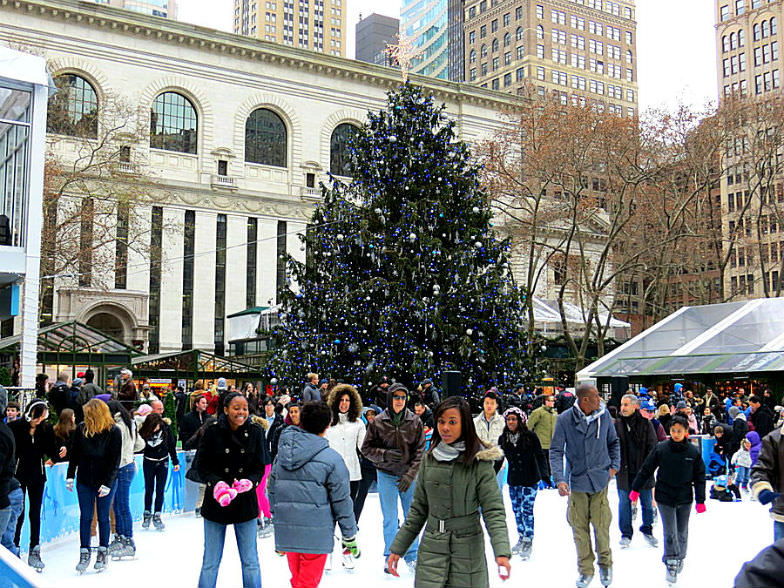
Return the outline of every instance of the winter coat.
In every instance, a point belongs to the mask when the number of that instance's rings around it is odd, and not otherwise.
[[[387,409],[378,414],[368,428],[361,450],[362,454],[372,461],[377,469],[395,476],[405,477],[410,481],[414,480],[421,462],[425,447],[425,441],[424,428],[420,420],[412,411],[405,408],[399,426],[395,426],[389,410]],[[388,449],[398,449],[403,453],[400,462],[392,462],[386,458]]]
[[[70,389],[66,383],[57,381],[48,394],[48,398],[54,412],[58,417],[64,408],[70,408],[75,410],[78,404],[72,397]]]
[[[143,451],[144,459],[160,462],[165,460],[170,456],[173,466],[179,465],[179,462],[176,450],[176,442],[170,426],[166,422],[162,422],[157,431],[153,432],[149,438],[145,440],[145,445]]]
[[[658,442],[652,424],[641,415],[639,411],[635,411],[632,417],[627,418],[620,416],[615,423],[615,428],[620,443],[621,459],[621,467],[617,474],[617,488],[624,490],[630,490],[631,484],[643,463],[656,446]],[[641,427],[640,439],[634,439],[633,427]],[[653,487],[653,480],[650,480],[643,488],[648,489]]]
[[[434,428],[433,412],[426,406],[424,411],[422,415],[418,415],[422,423],[425,428]]]
[[[60,448],[56,447],[53,427],[47,422],[41,422],[37,427],[34,435],[30,435],[30,423],[23,417],[7,424],[14,435],[15,443],[16,469],[15,477],[24,485],[35,485],[45,482],[46,478],[45,462],[47,457],[56,458]]]
[[[519,434],[516,443],[512,443],[511,434],[506,431],[498,438],[498,445],[502,450],[508,462],[507,482],[509,486],[536,486],[540,480],[549,482],[548,470],[544,454],[538,436],[531,431],[524,431]]]
[[[121,403],[129,412],[133,410],[135,402],[138,400],[138,394],[135,385],[131,379],[122,384],[118,392],[117,397]]]
[[[736,466],[750,468],[752,467],[752,459],[749,451],[742,447],[732,456],[731,464]]]
[[[143,450],[145,446],[145,441],[138,433],[135,421],[131,420],[131,429],[129,429],[118,415],[115,415],[115,420],[117,425],[121,432],[122,439],[121,452],[121,457],[119,465],[120,469],[134,462],[134,454]]]
[[[76,430],[67,473],[67,479],[74,479],[75,475],[78,483],[97,490],[102,485],[111,488],[116,479],[122,453],[122,434],[119,428],[115,425],[108,429],[89,437],[84,434],[84,423],[80,423]]]
[[[784,523],[784,441],[781,436],[784,432],[784,427],[773,431],[762,440],[762,446],[756,463],[752,467],[750,482],[753,494],[756,498],[762,490],[768,489],[774,492],[783,494],[774,501],[770,512],[773,519]]]
[[[585,415],[577,404],[558,417],[549,455],[551,470],[556,485],[565,481],[572,491],[595,493],[607,487],[610,479],[610,469],[620,471],[620,444],[610,416],[604,404],[590,415]],[[567,462],[569,479],[564,470],[564,456]]]
[[[206,520],[225,525],[246,522],[257,518],[259,512],[256,489],[263,475],[268,458],[263,428],[248,420],[233,432],[225,415],[221,415],[213,424],[207,425],[204,429],[194,461],[199,478],[207,485],[200,513]],[[236,480],[247,479],[252,482],[253,488],[247,492],[241,493],[226,507],[220,506],[213,496],[214,486],[221,481],[225,482],[230,486]]]
[[[489,446],[496,446],[499,438],[505,427],[505,421],[502,415],[497,412],[492,417],[489,422],[485,419],[484,412],[480,412],[474,419],[474,423],[477,434],[484,443]]]
[[[703,415],[701,419],[701,423],[700,434],[705,435],[712,436],[715,428],[719,423],[718,422],[713,414],[708,415]]]
[[[280,414],[276,413],[273,421],[269,426],[266,433],[267,450],[273,460],[277,454],[279,438],[282,431],[287,425],[284,421],[283,417]],[[265,414],[261,417],[266,419]]]
[[[737,449],[738,445],[734,437],[734,434],[731,427],[725,424],[720,424],[724,432],[721,438],[715,436],[715,441],[714,452],[728,460]]]
[[[509,557],[511,553],[504,505],[492,465],[504,456],[499,447],[493,446],[478,452],[475,458],[467,466],[463,461],[463,455],[449,462],[440,462],[429,452],[424,458],[417,479],[412,502],[405,519],[390,548],[391,553],[405,554],[413,541],[425,526],[419,547],[414,585],[418,588],[442,587],[457,588],[461,587],[482,588],[489,585],[484,545],[485,539],[480,520],[480,512],[489,534],[495,557]]]
[[[664,441],[668,438],[665,432],[663,427],[659,421],[659,420],[654,418],[650,421],[654,428],[658,442]]]
[[[426,406],[433,408],[440,403],[440,396],[438,392],[432,384],[427,386],[423,389],[421,393],[421,397]]]
[[[276,550],[283,552],[322,554],[333,552],[334,544],[334,529],[337,522],[344,538],[356,537],[357,529],[350,492],[349,474],[343,459],[329,444],[325,438],[309,433],[298,427],[290,426],[282,432],[278,448],[278,455],[273,464],[267,484],[267,493],[275,523],[274,527]]]
[[[770,408],[763,404],[749,417],[750,422],[753,426],[754,430],[758,433],[761,439],[774,429],[775,417]]]
[[[302,402],[314,401],[318,401],[322,400],[321,393],[317,387],[310,383],[307,383],[303,389],[302,398]]]
[[[780,539],[760,552],[750,561],[744,564],[734,581],[734,588],[753,588],[766,587],[771,588],[784,586],[784,581],[781,573],[784,568],[784,539]]]
[[[550,407],[542,405],[531,412],[526,424],[530,431],[535,432],[539,439],[542,449],[550,449],[558,414],[554,407]]]
[[[757,462],[762,445],[760,435],[756,431],[752,431],[747,433],[745,437],[751,444],[749,452],[751,458],[752,466]]]
[[[181,420],[178,423],[179,434],[184,447],[197,431],[207,420],[210,416],[204,411],[200,412],[194,409],[183,416]]]
[[[15,461],[15,443],[14,436],[8,425],[0,421],[0,509],[6,509],[10,504],[8,496],[11,490],[11,481],[14,477]]]
[[[353,422],[348,421],[347,414],[340,414],[338,424],[329,427],[326,432],[325,437],[330,445],[343,459],[348,469],[351,481],[360,481],[362,477],[359,459],[358,452],[362,447],[366,433],[366,429],[364,424],[360,418]]]
[[[669,440],[658,444],[648,457],[632,483],[632,490],[639,491],[645,487],[647,482],[658,468],[655,487],[656,502],[670,506],[675,506],[692,503],[693,498],[699,504],[705,503],[705,465],[699,450],[687,440],[680,442]]]
[[[749,429],[746,417],[743,413],[739,413],[737,417],[734,419],[732,427],[733,433],[733,439],[738,443],[744,438],[749,431]]]
[[[557,396],[555,405],[557,411],[559,415],[562,414],[571,408],[575,403],[576,397],[573,393],[564,391]]]

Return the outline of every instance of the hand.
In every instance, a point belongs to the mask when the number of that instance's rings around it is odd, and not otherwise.
[[[397,449],[387,449],[385,455],[385,459],[393,463],[399,463],[402,459],[402,451]]]
[[[99,488],[98,493],[98,497],[101,498],[105,497],[111,492],[110,488],[102,484]]]
[[[404,493],[408,491],[412,483],[411,479],[406,476],[402,476],[398,482],[397,487],[399,491]]]
[[[631,502],[636,503],[638,500],[640,496],[639,492],[632,490],[629,494],[629,498]]]
[[[356,541],[356,537],[349,538],[343,538],[342,543],[343,549],[348,549],[353,557],[358,558],[361,556],[361,551],[358,546]]]
[[[242,493],[247,492],[253,489],[253,484],[250,480],[246,479],[239,480],[235,480],[232,486],[238,493]]]
[[[177,472],[181,469],[180,468],[179,464],[177,464],[173,466],[173,471]]]
[[[70,479],[66,479],[66,489],[70,492],[74,491],[73,490],[74,484],[74,480],[69,478]]]
[[[510,561],[508,557],[497,557],[496,562],[499,567],[499,577],[504,581],[508,580],[511,570],[511,566]],[[505,568],[506,574],[504,575],[500,573],[500,568]]]
[[[399,574],[397,570],[398,563],[401,557],[401,556],[397,554],[392,553],[388,556],[387,567],[390,574],[395,577],[399,577]]]
[[[706,512],[706,507],[704,503],[696,503],[696,512],[699,514]]]
[[[758,495],[758,499],[761,504],[766,505],[771,503],[775,501],[780,497],[780,493],[774,492],[769,489],[765,489],[760,491]]]
[[[557,484],[558,491],[560,496],[569,496],[570,492],[568,484],[565,482],[561,482]]]
[[[45,466],[50,467],[51,467],[55,464],[54,463],[51,459],[49,459],[45,462]]]
[[[65,446],[62,446],[59,451],[58,456],[61,459],[65,457],[67,453],[67,450]]]
[[[228,506],[238,493],[234,488],[229,487],[227,483],[222,480],[215,485],[213,492],[213,496],[218,503],[223,507]]]
[[[612,468],[610,470],[610,476],[611,480],[617,473],[617,470]]]

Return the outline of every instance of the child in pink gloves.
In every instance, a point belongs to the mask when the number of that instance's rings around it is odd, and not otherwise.
[[[649,455],[633,482],[629,496],[633,503],[639,498],[639,491],[657,470],[655,490],[656,499],[662,522],[664,538],[664,550],[663,561],[666,567],[666,581],[671,584],[677,582],[677,575],[681,572],[687,549],[689,517],[692,501],[696,500],[696,512],[705,513],[705,466],[698,448],[688,441],[689,423],[685,416],[674,415],[670,425],[670,439],[659,443]]]
[[[201,439],[194,463],[199,475],[207,486],[201,512],[204,522],[204,552],[201,571],[198,582],[199,588],[215,588],[223,551],[226,529],[229,525],[233,525],[242,565],[243,588],[260,588],[261,580],[256,541],[256,520],[259,513],[255,490],[261,479],[268,459],[263,428],[250,421],[247,400],[239,393],[233,392],[226,395],[220,415],[216,423],[207,427]]]

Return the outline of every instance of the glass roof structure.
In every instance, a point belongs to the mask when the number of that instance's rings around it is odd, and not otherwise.
[[[618,376],[632,377],[636,376],[766,372],[784,371],[784,298],[771,298],[730,303],[682,308],[577,373],[578,379],[603,378]]]
[[[215,379],[221,377],[233,379],[241,376],[247,378],[260,377],[261,373],[259,369],[229,357],[221,357],[199,349],[143,356],[132,359],[134,376],[142,377],[167,377],[193,380],[204,379]]]

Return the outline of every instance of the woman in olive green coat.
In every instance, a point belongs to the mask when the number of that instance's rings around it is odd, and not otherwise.
[[[507,574],[500,577],[505,580],[511,568],[509,561],[511,553],[504,504],[496,481],[493,463],[504,455],[498,447],[486,447],[477,436],[467,401],[460,397],[450,397],[439,404],[434,415],[435,425],[431,448],[422,461],[417,478],[413,501],[404,522],[392,544],[387,566],[390,573],[397,576],[397,563],[425,525],[425,533],[419,547],[414,586],[418,588],[483,588],[489,586],[484,544],[484,536],[480,522],[480,509],[490,536],[496,562]]]

